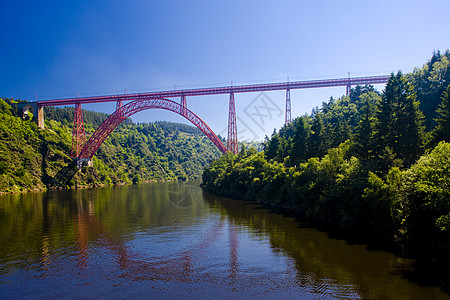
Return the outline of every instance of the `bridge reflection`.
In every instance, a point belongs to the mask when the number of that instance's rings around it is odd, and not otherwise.
[[[3,290],[14,289],[15,295],[21,295],[25,298],[51,298],[60,297],[85,298],[104,297],[119,290],[126,292],[121,297],[147,292],[157,298],[151,288],[156,287],[166,292],[176,288],[183,295],[208,288],[208,297],[247,297],[251,295],[318,298],[329,298],[426,299],[447,299],[449,293],[435,286],[420,286],[405,279],[404,272],[412,269],[411,261],[382,251],[367,251],[366,245],[350,244],[343,240],[334,239],[293,219],[269,212],[255,205],[236,200],[219,198],[206,193],[201,194],[201,201],[185,201],[182,207],[175,206],[181,199],[170,197],[170,191],[175,191],[179,183],[162,183],[105,189],[68,191],[6,196],[0,200],[0,236],[5,243],[0,243],[0,279]],[[81,295],[78,291],[89,293]]]
[[[117,267],[121,272],[121,277],[136,280],[142,280],[173,279],[184,282],[189,282],[194,279],[192,275],[198,261],[211,250],[212,245],[217,242],[220,236],[226,234],[223,228],[228,227],[228,243],[221,246],[229,248],[229,265],[228,274],[229,279],[235,279],[238,273],[239,259],[237,227],[232,223],[227,223],[225,219],[219,219],[208,231],[201,234],[201,239],[184,250],[167,255],[167,253],[148,253],[146,248],[138,252],[133,251],[122,238],[114,235],[102,222],[96,213],[94,201],[78,199],[77,226],[77,262],[76,267],[81,271],[88,273],[90,268],[94,268],[93,264],[95,260],[92,256],[98,255],[99,251],[109,252],[108,256],[112,257]],[[50,259],[46,258],[43,262],[48,266]],[[42,257],[47,257],[44,251]]]

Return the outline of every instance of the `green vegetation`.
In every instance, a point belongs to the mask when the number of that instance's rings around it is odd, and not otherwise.
[[[221,152],[196,128],[188,125],[163,122],[135,124],[129,119],[122,123],[106,140],[93,158],[94,168],[84,167],[80,171],[70,157],[72,138],[72,128],[74,108],[45,108],[45,130],[37,128],[35,122],[29,119],[25,120],[18,116],[17,102],[10,99],[0,99],[0,193],[62,189],[136,183],[143,181],[168,181],[200,179],[204,167],[213,159],[218,158]],[[107,118],[106,114],[84,111],[85,128],[88,137]]]
[[[450,51],[443,53],[435,52],[431,60],[421,69],[415,69],[412,74],[392,74],[383,92],[379,93],[371,86],[355,87],[349,96],[323,102],[321,109],[315,108],[311,114],[297,118],[266,139],[263,152],[242,149],[238,156],[228,153],[212,163],[203,173],[203,189],[219,195],[259,201],[274,206],[293,210],[318,223],[350,230],[370,239],[396,245],[409,254],[434,253],[438,250],[447,253],[450,249],[450,164],[450,129]]]

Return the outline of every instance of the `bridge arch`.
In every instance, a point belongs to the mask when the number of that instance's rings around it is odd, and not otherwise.
[[[219,149],[223,153],[228,151],[222,142],[215,133],[211,130],[209,126],[194,113],[184,106],[171,100],[162,98],[148,98],[135,100],[117,108],[115,112],[108,117],[97,129],[88,140],[78,156],[80,158],[84,158],[91,159],[102,143],[119,124],[134,114],[149,109],[162,109],[174,112],[182,116],[188,120],[203,132]]]

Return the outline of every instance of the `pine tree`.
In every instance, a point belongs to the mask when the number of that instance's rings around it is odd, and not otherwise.
[[[349,139],[351,135],[351,127],[346,119],[342,119],[337,122],[334,128],[332,136],[333,136],[332,144],[330,145],[334,148],[337,147],[342,143]]]
[[[437,110],[438,116],[435,120],[437,122],[437,126],[433,132],[433,144],[436,145],[439,141],[443,141],[450,142],[450,86],[449,84],[441,99],[441,102]]]
[[[288,138],[280,137],[280,140],[278,148],[276,153],[275,160],[279,162],[283,162],[285,157],[287,157],[291,151],[292,147],[292,138]]]
[[[416,100],[416,96],[411,85],[408,82],[405,87],[406,96],[400,104],[400,106],[397,128],[399,132],[398,137],[399,137],[398,150],[399,155],[404,159],[408,167],[416,161],[423,152],[423,145],[424,117],[419,108],[419,101]]]
[[[361,107],[360,109],[361,113],[361,117],[355,131],[354,141],[355,145],[355,151],[357,156],[361,158],[366,160],[370,158],[372,154],[374,146],[373,143],[373,136],[375,131],[376,121],[376,107],[380,98],[377,94],[373,92],[369,92],[361,95]]]
[[[415,68],[412,74],[408,75],[417,92],[417,98],[420,103],[420,108],[426,116],[426,128],[429,130],[436,126],[437,108],[440,102],[440,98],[450,83],[450,53],[448,50],[443,54],[439,51],[434,51],[430,60],[421,68]]]
[[[267,161],[275,158],[277,154],[277,151],[279,147],[281,141],[279,135],[275,133],[270,137],[272,138],[265,143],[264,150]]]
[[[377,138],[378,153],[387,146],[391,146],[395,144],[396,138],[394,134],[393,128],[395,123],[394,118],[396,116],[395,111],[395,95],[399,93],[396,90],[397,87],[395,83],[396,81],[396,76],[392,73],[383,93],[381,101],[379,105],[379,110],[377,116],[378,121],[377,125],[377,133],[376,140]]]
[[[422,152],[423,132],[423,115],[419,109],[419,103],[416,99],[416,96],[411,85],[406,79],[400,71],[396,75],[392,74],[387,84],[380,103],[378,115],[377,137],[378,153],[380,154],[386,147],[390,147],[399,158],[403,159],[407,166],[413,163]]]
[[[306,156],[308,132],[304,118],[300,117],[295,119],[293,123],[295,132],[294,135],[292,148],[290,152],[290,158],[293,164],[296,164],[306,159]]]
[[[326,150],[324,144],[324,125],[322,119],[321,114],[317,114],[314,118],[311,128],[310,134],[307,140],[307,158],[314,157],[322,157],[325,153]]]

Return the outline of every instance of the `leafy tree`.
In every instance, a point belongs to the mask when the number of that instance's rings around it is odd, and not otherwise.
[[[417,86],[411,85],[415,77],[410,75],[405,76],[400,72],[391,75],[385,89],[381,95],[370,86],[354,88],[349,97],[342,97],[336,100],[332,98],[310,116],[298,118],[265,140],[264,153],[247,153],[243,155],[226,155],[217,160],[204,170],[203,182],[204,189],[220,195],[254,200],[271,205],[295,210],[313,221],[352,230],[365,237],[371,236],[385,243],[396,245],[408,253],[412,253],[418,249],[426,249],[436,253],[441,250],[446,256],[450,248],[450,192],[449,188],[450,174],[450,144],[442,142],[423,156],[423,117],[416,94],[431,95],[431,90],[438,90],[447,79],[442,77],[448,51],[444,57],[439,53],[434,54],[428,65],[428,83]],[[437,126],[433,133],[435,143],[447,139],[450,131],[450,87],[447,83],[438,111]]]
[[[239,157],[245,157],[246,155],[246,149],[244,144],[242,144],[241,147],[241,149],[239,153]]]
[[[425,126],[428,131],[432,129],[436,126],[437,108],[440,102],[440,98],[450,83],[450,53],[448,49],[443,55],[439,50],[433,52],[431,59],[421,68],[415,68],[412,74],[408,74],[408,78],[414,86],[417,93],[417,98],[420,103],[420,108],[423,112],[425,116]]]
[[[8,193],[35,190],[88,187],[146,181],[169,180],[186,180],[199,179],[204,167],[213,159],[219,157],[219,152],[215,146],[195,128],[182,124],[167,123],[133,124],[129,119],[117,127],[99,148],[93,159],[94,168],[84,168],[79,172],[69,155],[71,147],[72,130],[67,118],[73,118],[73,108],[46,108],[46,130],[39,130],[34,122],[18,117],[11,108],[11,99],[0,100],[0,191]],[[92,134],[98,123],[106,118],[106,114],[87,111],[83,111],[87,135]],[[19,164],[14,162],[24,162]]]
[[[450,187],[448,183],[450,180],[450,143],[440,142],[430,153],[423,156],[409,169],[402,174],[403,187],[398,192],[398,197],[401,201],[400,217],[403,221],[399,227],[403,241],[408,244],[421,247],[450,250],[450,225],[449,221],[450,211]]]
[[[6,114],[12,114],[12,107],[6,102],[1,98],[0,99],[0,111],[1,111]]]

